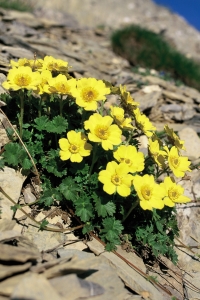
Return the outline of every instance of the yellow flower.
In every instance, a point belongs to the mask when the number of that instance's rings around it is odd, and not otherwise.
[[[168,158],[169,167],[176,177],[183,177],[186,171],[191,171],[189,167],[191,163],[191,162],[188,161],[188,157],[184,157],[180,156],[179,157],[178,150],[174,145],[170,150],[165,145],[164,150],[167,152]]]
[[[68,71],[68,62],[65,61],[60,59],[57,59],[51,56],[45,56],[43,62],[43,64],[42,69],[44,70],[46,69],[52,71],[58,71],[63,72]]]
[[[137,150],[135,146],[130,145],[126,146],[127,145],[122,145],[118,147],[118,148],[113,154],[115,159],[120,163],[126,163],[129,168],[129,172],[133,173],[142,171],[144,168],[144,154],[141,152],[137,152]]]
[[[41,83],[41,76],[39,72],[32,72],[32,70],[30,67],[26,66],[19,66],[18,68],[14,68],[9,71],[7,77],[7,81],[3,82],[2,85],[5,89],[20,90],[18,89],[36,90],[38,85]]]
[[[27,66],[31,67],[32,70],[37,70],[41,68],[43,63],[43,60],[41,59],[34,59],[30,60],[25,58],[21,58],[19,59],[17,60],[19,61],[15,61],[11,60],[10,63],[10,65],[13,67]]]
[[[124,118],[124,112],[123,108],[114,106],[110,106],[111,113],[111,117],[113,117],[113,118],[119,127],[123,129],[129,130],[135,128],[130,124],[132,121],[132,119],[130,118]]]
[[[77,81],[77,89],[73,91],[72,96],[77,99],[76,100],[76,104],[88,111],[92,111],[97,109],[97,102],[102,100],[106,100],[106,99],[105,95],[110,93],[110,88],[107,88],[103,81],[102,80],[98,80],[94,78],[82,78]]]
[[[28,59],[24,58],[20,58],[20,59],[17,60],[19,61],[10,60],[10,64],[13,68],[16,67],[23,66],[27,66],[28,64]]]
[[[158,209],[162,209],[164,207],[164,203],[162,199],[165,195],[165,191],[163,187],[162,187],[156,183],[155,183],[153,175],[144,174],[146,175],[142,176],[137,175],[133,177],[133,184],[138,196],[140,200],[140,206],[145,210],[151,210],[154,208]]]
[[[104,170],[100,171],[98,178],[98,180],[104,184],[103,186],[103,190],[110,195],[115,193],[116,191],[120,196],[124,197],[128,197],[126,196],[130,195],[131,189],[132,175],[128,174],[129,170],[128,166],[125,164],[119,164],[119,165],[114,161],[107,163],[107,165],[106,170]]]
[[[171,177],[167,177],[163,180],[165,181],[159,185],[165,189],[166,194],[165,198],[163,200],[165,205],[171,207],[175,206],[175,203],[184,203],[192,201],[190,199],[190,198],[183,195],[184,193],[184,188],[181,186],[175,183],[174,179],[170,178]]]
[[[140,111],[137,107],[137,109],[133,110],[137,127],[148,137],[151,137],[156,129],[156,127],[152,124],[147,116],[143,114],[142,115]]]
[[[38,70],[38,71],[42,69],[43,64],[43,60],[41,59],[31,59],[30,61],[29,59],[26,65],[31,67],[33,71],[34,70]]]
[[[72,161],[70,162],[75,162],[80,163],[83,159],[83,157],[88,156],[89,156],[92,149],[92,145],[88,143],[87,142],[87,138],[84,134],[80,132],[76,132],[72,130],[67,133],[67,139],[62,137],[59,141],[59,145],[61,149],[59,154],[60,154],[61,161],[62,160],[66,160],[70,159]]]
[[[68,80],[66,76],[62,74],[59,74],[58,76],[54,78],[50,78],[48,81],[48,85],[45,85],[44,87],[44,91],[47,93],[55,93],[65,95],[71,95],[74,88],[75,90],[76,86],[76,79],[73,78]]]
[[[182,150],[186,150],[184,146],[184,141],[179,139],[179,137],[174,133],[173,129],[169,128],[167,124],[166,126],[165,124],[164,129],[167,134],[169,139],[173,146],[174,145],[177,149]]]
[[[38,85],[38,90],[36,91],[35,92],[39,94],[42,94],[46,91],[44,90],[47,84],[48,80],[50,80],[52,77],[52,73],[48,70],[44,70],[40,73],[41,75],[41,80],[42,80],[39,86]]]
[[[111,150],[113,149],[113,145],[119,145],[121,142],[121,133],[122,133],[118,126],[114,124],[112,125],[113,120],[110,116],[106,116],[102,117],[100,114],[96,113],[92,115],[88,118],[90,119],[84,122],[84,126],[86,130],[88,129],[91,131],[88,135],[89,140],[94,142],[101,143],[102,146],[104,150]]]
[[[134,101],[130,94],[131,93],[126,91],[126,86],[124,86],[120,85],[121,102],[121,103],[123,107],[128,107],[130,111],[131,110],[132,110],[136,109],[139,104],[139,103]]]
[[[158,140],[152,141],[152,139],[150,139],[148,140],[149,144],[149,148],[148,146],[150,154],[158,165],[159,166],[163,168],[164,169],[166,167],[165,162],[165,158],[167,155],[165,151],[161,150],[160,149],[159,141]]]

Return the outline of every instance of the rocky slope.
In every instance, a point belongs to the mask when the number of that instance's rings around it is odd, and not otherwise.
[[[140,25],[163,35],[174,45],[181,51],[189,57],[190,57],[200,60],[200,32],[188,24],[183,18],[164,7],[156,5],[152,0],[108,0],[81,0],[83,1],[75,0],[51,0],[53,1],[45,0],[35,1],[31,0],[35,9],[40,8],[40,13],[44,16],[48,14],[49,18],[53,21],[56,17],[56,14],[52,12],[50,15],[49,9],[55,9],[59,11],[61,15],[65,13],[71,14],[79,23],[82,26],[91,27],[95,27],[99,25],[105,25],[111,28],[117,28],[131,23]]]
[[[75,16],[53,10],[47,8],[53,1],[46,3],[45,10],[37,10],[35,14],[23,13],[11,11],[0,10],[0,78],[1,82],[5,80],[10,59],[17,59],[21,57],[33,58],[35,52],[38,57],[51,55],[68,61],[72,67],[70,73],[76,78],[89,76],[108,80],[115,85],[126,84],[128,89],[135,100],[141,103],[141,110],[147,113],[158,129],[163,127],[163,123],[169,123],[174,129],[179,130],[187,144],[188,154],[194,163],[198,162],[199,156],[200,142],[196,132],[200,132],[200,92],[185,86],[177,87],[173,81],[167,82],[156,76],[157,72],[153,69],[147,77],[142,73],[134,74],[128,62],[114,54],[111,49],[109,39],[110,31],[108,27],[95,29],[80,25],[80,19],[76,20]],[[11,222],[13,216],[8,199],[4,197],[1,204],[2,218],[0,222],[0,228],[3,233],[0,238],[2,255],[0,294],[5,300],[11,297],[21,299],[26,289],[29,298],[39,292],[43,299],[66,299],[66,295],[70,295],[68,299],[75,299],[84,294],[86,298],[91,296],[91,282],[100,284],[100,286],[92,286],[95,290],[95,299],[167,299],[171,299],[168,293],[155,287],[125,263],[121,264],[121,259],[117,259],[113,253],[104,253],[102,247],[91,242],[87,246],[80,240],[75,244],[69,245],[74,236],[41,231],[34,227],[22,212],[15,216],[19,223]],[[132,263],[146,274],[153,276],[159,276],[159,282],[181,300],[186,294],[189,299],[199,299],[199,262],[190,250],[177,247],[177,251],[179,255],[179,267],[172,267],[169,262],[161,262],[167,265],[168,270],[164,276],[163,272],[155,266],[149,269],[134,253],[123,253]],[[182,180],[181,184],[185,187],[187,195],[193,200],[190,204],[178,207],[179,226],[181,231],[180,240],[187,245],[196,247],[194,252],[198,253],[198,245],[200,228],[198,223],[200,189],[199,170],[192,171],[189,178]],[[1,187],[17,202],[19,198],[24,178],[11,169],[7,168],[0,172]],[[87,287],[81,291],[80,287],[81,283],[73,280],[67,285],[61,268],[70,269],[72,273],[87,271],[90,267],[99,271],[87,277],[88,283],[82,282]],[[4,117],[1,113],[0,142],[1,146],[8,142],[4,127],[8,126]],[[5,248],[4,241],[17,239],[19,251],[12,252],[12,246]],[[90,253],[88,257],[84,256],[85,252],[69,252],[73,248],[85,250],[88,246],[99,258]],[[97,5],[96,1],[85,1],[80,3],[79,9],[85,3],[82,13],[89,5]],[[8,270],[7,262],[13,258],[20,264]],[[77,1],[68,1],[68,13],[74,2],[74,11]],[[33,198],[30,189],[24,188],[23,192]],[[71,289],[77,292],[76,297],[70,294]],[[63,222],[61,215],[57,215],[58,222]],[[26,248],[26,258],[22,251],[22,247]],[[114,1],[109,1],[109,5],[114,5]],[[46,293],[42,294],[44,284]],[[29,289],[23,287],[29,283]],[[153,7],[152,1],[145,1],[149,3]],[[27,213],[32,212],[28,206]],[[79,256],[75,261],[73,255]],[[56,0],[57,5],[62,2]],[[5,92],[1,87],[0,92]],[[114,97],[109,101],[115,101]],[[118,20],[116,16],[113,21]],[[15,274],[21,272],[20,276]],[[132,0],[132,4],[137,2]],[[99,17],[101,11],[99,7]],[[145,143],[141,146],[145,148]],[[51,224],[55,220],[50,220]],[[130,290],[124,287],[128,286]]]

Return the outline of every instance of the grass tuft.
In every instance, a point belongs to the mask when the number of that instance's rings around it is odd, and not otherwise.
[[[32,12],[33,10],[33,8],[31,4],[30,5],[30,1],[26,0],[0,0],[0,8],[6,9],[10,9],[24,12]]]
[[[133,66],[138,66],[142,67],[155,69],[158,71],[162,71],[169,72],[171,76],[181,81],[185,84],[200,90],[200,64],[188,58],[184,55],[173,48],[162,36],[151,31],[143,28],[136,25],[132,25],[116,31],[112,34],[111,38],[113,50],[116,53],[127,59]]]

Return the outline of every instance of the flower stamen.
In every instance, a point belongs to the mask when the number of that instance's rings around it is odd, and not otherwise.
[[[120,186],[122,182],[121,183],[121,178],[116,174],[115,174],[111,177],[111,181],[114,185],[119,186]]]
[[[149,200],[151,198],[152,192],[151,194],[151,189],[148,187],[150,186],[144,185],[141,190],[142,196],[143,196],[145,200]]]
[[[72,144],[71,146],[70,144],[69,151],[72,153],[78,153],[79,151],[79,147],[76,145]]]
[[[96,126],[95,131],[96,136],[103,140],[107,140],[108,138],[108,130],[107,126],[102,126],[103,125],[99,126]]]
[[[23,75],[25,74],[17,74],[14,81],[15,81],[15,83],[19,86],[27,86],[29,85],[31,81],[31,77],[26,74],[26,76]]]

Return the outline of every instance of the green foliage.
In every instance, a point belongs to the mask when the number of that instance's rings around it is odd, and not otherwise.
[[[119,237],[123,229],[123,227],[120,221],[115,219],[116,218],[107,218],[103,220],[103,228],[101,231],[101,236],[102,240],[106,243],[106,250],[110,251],[111,250],[114,248],[116,247],[114,246],[120,244],[120,239]]]
[[[146,224],[139,225],[136,229],[135,234],[137,241],[142,242],[142,245],[148,245],[151,249],[153,253],[156,257],[160,255],[167,255],[172,261],[175,265],[177,262],[177,255],[173,248],[174,246],[174,237],[178,235],[178,229],[176,220],[174,210],[170,209],[166,209],[159,211],[153,210],[152,219],[147,219]]]
[[[30,4],[30,0],[29,1],[25,0],[0,0],[0,7],[6,9],[11,9],[19,11],[30,11],[30,13],[33,9],[32,5]]]
[[[72,177],[66,177],[62,182],[59,187],[61,193],[62,193],[66,200],[70,200],[72,201],[78,198],[78,193],[80,190],[79,186],[75,183]]]
[[[159,71],[164,71],[170,74],[174,78],[178,79],[189,86],[193,87],[200,90],[200,64],[186,57],[171,46],[161,35],[135,25],[131,25],[122,29],[115,31],[112,36],[112,46],[114,51],[125,58],[134,66],[138,66],[147,68],[151,68],[155,69]]]
[[[3,154],[4,161],[6,161],[10,166],[15,167],[19,165],[20,164],[24,170],[27,170],[31,168],[32,164],[29,159],[27,154],[23,147],[20,144],[12,143],[13,142],[6,144],[4,148],[5,148],[5,152]]]
[[[45,228],[49,223],[46,219],[44,221],[43,219],[40,225],[39,230],[43,231]]]
[[[21,208],[22,207],[18,204],[17,204],[13,206],[11,206],[11,210],[13,210],[14,212],[18,211],[16,210]]]
[[[29,172],[33,172],[33,164],[29,157],[31,156],[40,175],[42,189],[40,199],[36,204],[45,209],[54,205],[70,208],[84,225],[82,234],[89,234],[94,230],[106,245],[106,250],[111,251],[121,243],[120,237],[126,234],[133,248],[139,250],[147,246],[156,257],[161,254],[169,256],[175,264],[177,258],[173,249],[174,239],[178,232],[176,220],[173,209],[167,209],[148,211],[142,210],[140,206],[136,207],[139,202],[138,195],[132,183],[135,175],[151,174],[156,177],[158,173],[158,167],[150,156],[144,157],[141,172],[130,171],[127,177],[131,186],[121,187],[124,192],[131,191],[125,196],[119,193],[118,185],[122,185],[121,180],[117,181],[117,176],[106,175],[111,187],[111,192],[105,189],[99,179],[99,172],[105,169],[107,164],[112,161],[118,166],[113,153],[120,146],[113,143],[113,150],[105,150],[99,142],[95,144],[84,127],[84,121],[89,119],[93,112],[85,110],[77,105],[73,97],[69,94],[64,101],[62,96],[54,94],[50,95],[45,93],[41,99],[39,95],[34,95],[33,91],[15,91],[10,90],[10,96],[2,95],[0,99],[5,99],[7,105],[4,109],[12,123],[16,125],[19,134],[27,150],[23,147],[22,143],[12,129],[7,130],[10,141],[4,148],[0,162],[0,168],[10,166],[16,169]],[[116,126],[114,117],[112,121],[116,132],[122,133],[127,144],[138,150],[138,141],[134,138],[135,134],[141,134],[141,128],[137,133],[137,128],[122,131]],[[107,88],[110,87],[112,93],[118,96],[120,101],[124,101],[119,88],[113,87],[110,83],[105,82]],[[102,116],[109,115],[110,111],[104,111],[104,102],[98,102],[96,111]],[[125,115],[133,111],[130,95],[124,91],[124,97],[131,101],[124,106],[130,106]],[[75,137],[74,144],[70,140],[67,133],[72,130]],[[80,145],[77,141],[78,132],[85,133]],[[45,219],[38,230],[44,230],[48,223]],[[83,145],[92,149],[90,154],[82,150]],[[76,153],[79,146],[84,154]],[[20,207],[16,205],[12,209],[16,211]],[[90,145],[84,144],[88,138]],[[163,139],[163,132],[158,136]],[[63,141],[64,148],[59,148]],[[134,124],[134,116],[130,115]],[[67,80],[71,78],[68,73]],[[68,155],[63,157],[63,152]],[[119,166],[124,168],[123,163]],[[23,101],[23,111],[21,108]],[[121,139],[119,136],[119,144]]]

